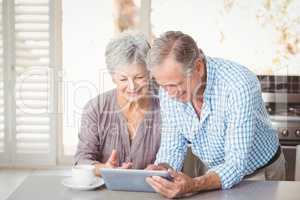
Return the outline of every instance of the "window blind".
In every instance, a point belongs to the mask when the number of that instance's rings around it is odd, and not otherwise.
[[[53,88],[52,73],[53,71],[51,57],[52,59],[52,46],[53,26],[52,21],[54,17],[52,10],[53,0],[14,0],[14,39],[13,43],[14,55],[14,61],[15,91],[14,95],[15,101],[14,107],[15,115],[15,125],[12,132],[13,136],[12,149],[12,162],[16,165],[48,165],[55,164],[56,160],[56,150],[55,129],[53,125]]]
[[[3,48],[3,22],[3,9],[2,0],[0,0],[0,155],[5,153],[5,138],[4,123],[5,125],[4,118],[4,79],[3,81],[4,75],[4,61],[3,57],[4,53]]]

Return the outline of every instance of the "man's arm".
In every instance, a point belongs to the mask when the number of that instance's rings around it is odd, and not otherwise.
[[[212,172],[210,172],[202,176],[194,178],[194,179],[186,175],[181,172],[177,172],[173,170],[169,170],[169,173],[172,178],[172,181],[167,180],[161,177],[155,176],[150,178],[150,177],[146,178],[146,180],[154,189],[157,192],[168,198],[172,198],[185,197],[190,196],[201,191],[205,191],[210,190],[217,189],[221,188],[221,184],[220,179],[216,173]]]
[[[248,86],[235,91],[230,98],[231,104],[230,116],[228,119],[229,123],[226,131],[225,148],[225,162],[217,166],[210,169],[205,175],[194,178],[194,179],[180,172],[175,172],[173,171],[169,174],[173,177],[173,181],[169,181],[159,177],[147,178],[147,182],[158,192],[167,197],[172,198],[186,196],[202,191],[217,189],[225,189],[230,188],[241,180],[245,174],[245,169],[247,165],[247,161],[253,140],[254,130],[254,102],[257,94],[256,88]]]
[[[215,172],[211,171],[202,176],[194,178],[194,192],[205,191],[209,190],[220,189],[221,187],[221,181],[219,176]]]
[[[166,169],[171,168],[180,171],[182,167],[183,160],[187,150],[187,141],[181,132],[180,122],[177,118],[178,112],[176,109],[176,104],[174,100],[170,99],[164,91],[160,88],[160,97],[161,119],[161,142],[159,150],[156,156],[156,160],[154,164],[156,165],[165,166],[160,168]]]
[[[256,103],[257,99],[260,94],[259,89],[254,81],[253,83],[248,83],[235,88],[230,95],[228,99],[229,99],[227,106],[228,107],[227,122],[227,127],[225,135],[225,158],[223,163],[208,170],[214,172],[219,176],[221,181],[222,189],[228,189],[237,184],[242,180],[245,175],[250,152],[251,148],[253,144],[255,129],[255,116]]]

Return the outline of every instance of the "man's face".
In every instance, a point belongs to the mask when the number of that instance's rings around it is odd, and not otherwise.
[[[153,75],[159,85],[167,92],[170,97],[182,102],[186,102],[190,101],[198,88],[200,83],[201,83],[201,79],[200,79],[202,71],[198,71],[197,62],[195,63],[196,67],[191,74],[186,75],[183,70],[183,65],[175,60],[172,56],[167,57],[159,66],[155,66],[153,71]]]

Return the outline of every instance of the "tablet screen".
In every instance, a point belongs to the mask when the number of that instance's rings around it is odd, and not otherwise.
[[[134,191],[149,192],[154,192],[153,188],[144,180],[148,177],[154,176],[158,176],[163,177],[170,180],[170,176],[167,171],[142,170],[130,169],[106,168],[102,168],[104,169],[100,169],[101,174],[104,180],[107,189],[112,190]]]

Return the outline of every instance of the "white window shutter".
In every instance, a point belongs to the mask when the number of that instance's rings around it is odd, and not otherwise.
[[[5,132],[4,109],[4,55],[3,57],[4,53],[3,34],[3,11],[2,0],[0,0],[0,157],[3,162],[4,158],[4,157],[6,153],[5,150]]]
[[[14,151],[12,157],[12,162],[18,165],[54,165],[56,161],[56,133],[53,120],[54,120],[53,106],[54,102],[53,93],[53,82],[52,78],[53,72],[53,65],[51,57],[53,56],[52,46],[53,24],[54,17],[52,8],[53,0],[14,0],[14,53],[15,83],[15,126],[13,144]]]

